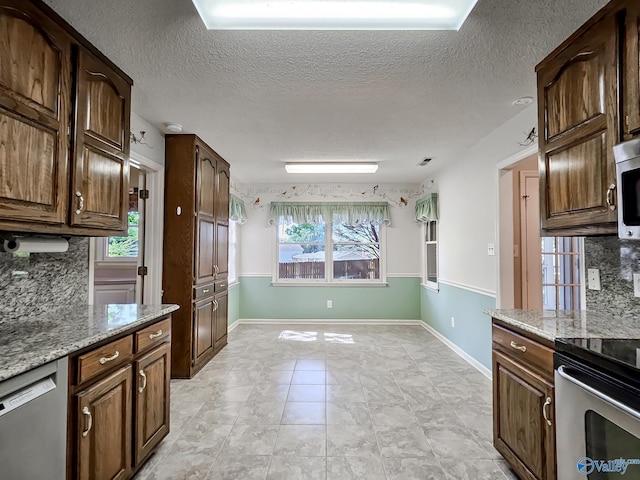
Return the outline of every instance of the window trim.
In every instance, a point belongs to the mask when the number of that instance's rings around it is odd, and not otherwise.
[[[432,220],[427,222],[422,222],[421,236],[422,252],[423,281],[422,286],[427,289],[437,292],[439,292],[440,275],[439,266],[439,244],[438,246],[439,229],[438,220]],[[435,245],[436,253],[436,281],[434,282],[428,279],[428,253],[427,245]],[[428,232],[429,226],[431,222],[435,223],[435,227],[436,231],[435,236],[436,239],[427,241]]]
[[[333,248],[334,244],[332,236],[333,223],[324,223],[325,227],[325,252],[331,252],[331,259],[327,260],[327,254],[325,253],[325,279],[281,279],[278,277],[279,273],[279,245],[278,232],[279,224],[274,224],[273,233],[273,246],[272,279],[271,286],[352,286],[356,287],[369,286],[388,286],[387,278],[386,259],[386,229],[387,225],[384,222],[379,224],[380,228],[380,260],[379,264],[380,272],[380,278],[370,280],[356,279],[352,280],[346,279],[333,279]]]

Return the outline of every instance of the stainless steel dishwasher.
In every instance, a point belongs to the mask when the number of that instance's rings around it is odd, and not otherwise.
[[[66,468],[66,451],[68,376],[68,360],[66,357],[36,368],[0,383],[0,480],[64,480]]]

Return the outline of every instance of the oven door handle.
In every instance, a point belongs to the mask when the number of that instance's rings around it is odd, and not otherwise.
[[[637,419],[640,420],[640,412],[626,405],[594,388],[583,382],[568,374],[564,365],[558,367],[557,372],[562,378],[592,394],[602,400],[614,406]]]

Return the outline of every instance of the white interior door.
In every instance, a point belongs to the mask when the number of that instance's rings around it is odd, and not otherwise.
[[[540,228],[539,197],[539,180],[537,171],[522,171],[520,175],[521,210],[521,240],[522,282],[522,308],[529,309],[542,309],[542,262]]]

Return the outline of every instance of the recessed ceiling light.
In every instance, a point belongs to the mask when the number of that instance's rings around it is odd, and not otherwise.
[[[338,173],[342,174],[353,173],[375,173],[378,168],[378,164],[374,163],[354,162],[356,163],[336,162],[307,162],[303,163],[285,163],[285,169],[287,173],[300,173],[323,174],[327,174]]]
[[[235,29],[240,30],[459,30],[478,0],[344,0],[340,1],[306,0],[192,0],[207,28],[211,30]]]
[[[528,96],[524,96],[516,99],[511,103],[515,106],[524,106],[531,105],[534,101],[533,97]]]

